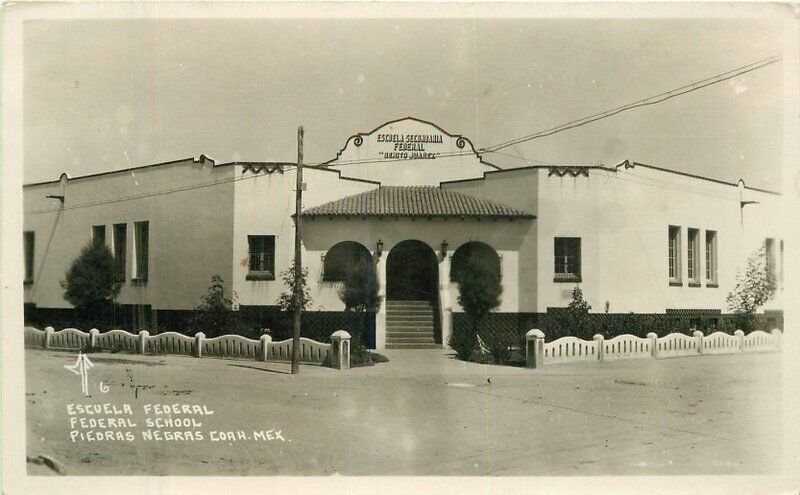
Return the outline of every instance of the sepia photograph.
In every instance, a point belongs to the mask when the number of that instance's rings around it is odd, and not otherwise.
[[[717,489],[748,479],[754,493],[798,493],[795,390],[791,304],[796,303],[798,160],[798,24],[789,4],[624,5],[618,4],[357,4],[199,3],[22,4],[3,6],[3,315],[4,459],[17,483],[9,494],[88,488],[96,478],[110,492],[202,492],[231,479],[287,480],[286,491],[326,490],[326,479],[376,483],[439,483],[437,491],[491,492],[510,482],[526,492],[551,478],[584,485],[539,485],[581,493],[607,479],[658,477],[661,493],[685,479],[720,479]]]

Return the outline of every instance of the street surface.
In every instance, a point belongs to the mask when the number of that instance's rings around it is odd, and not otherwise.
[[[289,365],[238,360],[104,353],[88,355],[94,365],[88,376],[91,398],[82,397],[80,378],[63,367],[76,361],[77,351],[26,350],[27,457],[52,457],[68,475],[416,475],[511,475],[518,476],[741,474],[767,474],[779,472],[781,455],[781,354],[752,354],[556,365],[536,370],[459,362],[444,350],[384,350],[391,362],[344,372],[304,365],[299,376],[288,375]],[[28,463],[29,474],[52,474],[52,470],[41,464]],[[99,428],[91,428],[90,419],[116,420]],[[106,409],[92,416],[86,410],[97,403]]]

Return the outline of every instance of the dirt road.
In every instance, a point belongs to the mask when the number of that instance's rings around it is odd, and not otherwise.
[[[80,378],[62,366],[75,364],[77,352],[26,350],[27,456],[51,456],[69,475],[328,475],[643,475],[666,474],[763,474],[777,472],[781,455],[780,354],[757,354],[561,365],[536,370],[462,363],[440,350],[386,351],[391,362],[344,372],[304,365],[301,375],[291,376],[287,364],[101,353],[88,356],[95,366],[89,370],[90,398],[82,397]],[[51,471],[43,465],[28,464],[31,475]]]

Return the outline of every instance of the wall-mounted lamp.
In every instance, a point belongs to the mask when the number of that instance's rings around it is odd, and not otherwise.
[[[447,253],[448,246],[449,246],[446,240],[443,240],[441,244],[441,255],[443,260],[446,257]]]
[[[376,252],[377,256],[381,256],[383,251],[383,242],[380,238],[377,242],[376,248]]]

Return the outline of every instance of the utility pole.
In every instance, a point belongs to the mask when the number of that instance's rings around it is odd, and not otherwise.
[[[296,226],[295,235],[294,280],[293,288],[294,292],[294,318],[291,372],[293,374],[299,374],[300,344],[300,337],[303,289],[301,285],[302,278],[301,241],[302,241],[301,224],[302,196],[303,184],[302,177],[303,155],[303,139],[304,131],[302,126],[298,127],[297,141],[298,145],[297,154],[296,202],[295,213],[295,222]]]

